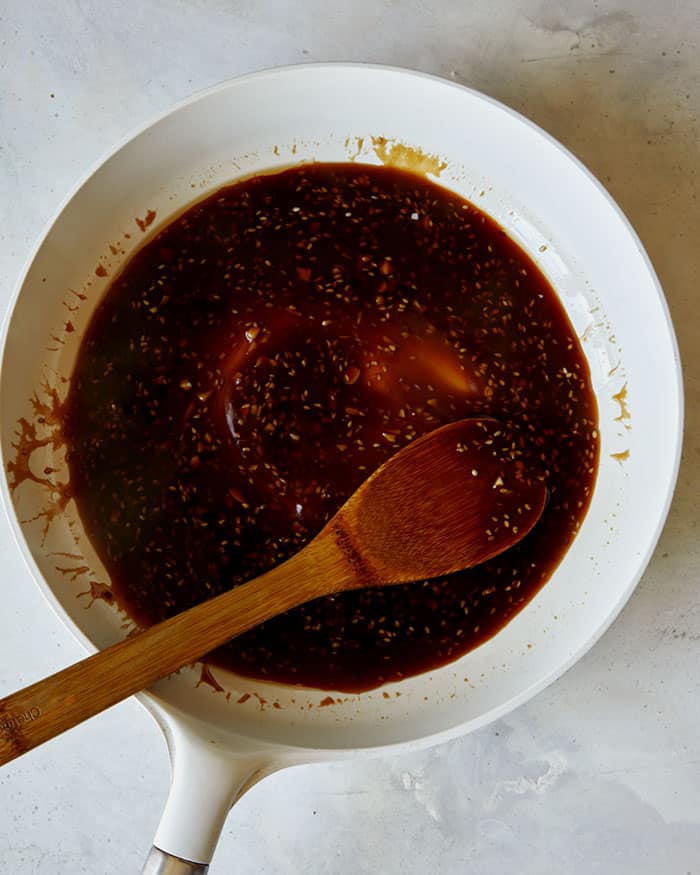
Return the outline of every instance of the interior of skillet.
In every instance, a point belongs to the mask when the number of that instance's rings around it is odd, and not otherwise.
[[[42,242],[26,277],[9,326],[0,387],[4,452],[25,554],[64,615],[85,640],[100,648],[117,640],[133,628],[109,595],[109,579],[83,530],[66,483],[66,464],[59,434],[64,398],[83,331],[112,277],[144,241],[192,201],[236,179],[306,161],[391,163],[426,172],[491,215],[533,258],[554,287],[584,348],[599,409],[601,456],[596,492],[580,533],[548,584],[496,637],[444,668],[358,694],[272,684],[218,669],[187,668],[154,688],[157,697],[244,735],[314,747],[373,746],[443,731],[469,721],[475,726],[517,702],[566,666],[592,639],[628,594],[644,561],[645,545],[653,543],[673,465],[674,411],[672,346],[652,274],[623,220],[581,168],[536,130],[481,96],[426,78],[388,70],[275,71],[218,88],[176,110],[118,150],[76,193]],[[628,314],[631,301],[647,325],[658,326],[658,360],[654,368]]]

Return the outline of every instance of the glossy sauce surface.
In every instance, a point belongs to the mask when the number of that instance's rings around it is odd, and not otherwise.
[[[109,572],[116,599],[139,624],[150,624],[251,578],[290,556],[314,536],[371,471],[409,441],[445,423],[472,415],[494,415],[526,438],[527,454],[545,470],[551,498],[540,522],[525,540],[493,561],[446,578],[319,599],[247,633],[213,654],[209,661],[255,677],[345,691],[366,689],[444,664],[489,638],[529,601],[556,567],[584,517],[594,483],[598,454],[597,412],[584,355],[555,293],[529,257],[478,208],[421,177],[380,166],[307,165],[229,186],[190,208],[138,252],[112,284],[89,324],[72,378],[64,420],[72,490],[88,535]]]

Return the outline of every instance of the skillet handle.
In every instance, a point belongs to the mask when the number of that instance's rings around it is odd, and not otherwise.
[[[172,713],[153,701],[144,702],[166,736],[171,762],[171,785],[164,811],[141,875],[192,875],[206,873],[229,811],[236,801],[253,785],[267,775],[288,764],[277,749],[266,749],[264,744],[251,745],[246,738],[235,736],[221,736],[210,726],[180,712]]]
[[[142,875],[205,875],[209,868],[208,864],[203,864],[187,861],[175,856],[168,854],[153,846],[142,871]]]

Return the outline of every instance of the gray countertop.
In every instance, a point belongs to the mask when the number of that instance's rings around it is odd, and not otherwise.
[[[685,367],[688,432],[678,488],[665,531],[647,572],[624,612],[600,643],[556,684],[502,721],[457,741],[420,753],[371,761],[309,766],[278,773],[252,788],[229,818],[211,873],[423,874],[427,872],[541,875],[700,873],[700,555],[698,533],[700,478],[700,319],[697,306],[700,265],[700,52],[700,8],[694,0],[573,2],[569,0],[492,0],[488,2],[365,0],[292,3],[275,0],[152,0],[148,3],[4,0],[0,4],[0,305],[3,311],[38,234],[80,176],[125,134],[197,89],[264,66],[315,60],[359,60],[415,67],[477,88],[530,116],[578,155],[606,185],[635,225],[660,275],[676,326]],[[0,771],[0,871],[20,875],[106,875],[137,872],[151,841],[168,788],[166,746],[152,721],[136,701],[128,701]],[[0,691],[10,691],[81,657],[81,649],[50,611],[24,568],[4,517],[0,519],[2,609],[0,613]]]

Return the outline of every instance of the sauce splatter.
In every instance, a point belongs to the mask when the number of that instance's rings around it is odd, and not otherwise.
[[[615,421],[623,422],[623,421],[631,419],[629,408],[627,402],[627,383],[625,383],[619,391],[612,396],[612,400],[619,405],[620,411],[619,415],[615,417]]]
[[[54,472],[53,468],[43,468],[43,476],[35,473],[32,467],[32,458],[35,452],[47,446],[56,451],[63,443],[62,428],[64,407],[57,390],[46,383],[39,392],[35,393],[30,400],[33,413],[31,420],[23,417],[18,420],[16,428],[15,439],[11,444],[15,452],[14,458],[7,463],[8,483],[11,492],[15,492],[22,484],[28,481],[33,482],[52,491],[69,491],[68,484],[56,483],[47,476]]]
[[[145,232],[148,227],[152,224],[156,217],[156,211],[149,209],[143,219],[135,218],[135,221],[137,225],[142,232]]]
[[[8,487],[15,494],[24,484],[34,483],[44,492],[39,505],[42,509],[30,517],[21,519],[23,525],[42,521],[42,540],[46,539],[52,521],[63,513],[72,497],[70,481],[63,482],[51,477],[57,470],[43,460],[46,453],[52,454],[64,446],[62,430],[64,407],[56,388],[45,383],[40,391],[34,394],[30,400],[33,413],[31,420],[23,416],[17,421],[15,435],[12,445],[14,457],[7,462]]]
[[[210,686],[215,692],[225,692],[224,688],[216,679],[208,666],[204,664],[201,667],[201,671],[200,678],[196,685],[198,687],[203,684]]]
[[[354,151],[348,155],[350,161],[356,161],[361,154],[364,147],[365,139],[366,138],[358,136],[359,137],[347,137],[344,143],[346,149],[350,149],[350,145],[354,140]]]
[[[380,136],[371,138],[373,150],[382,163],[387,166],[423,175],[429,173],[438,177],[447,166],[446,162],[434,154],[424,152],[418,148]],[[362,148],[361,140],[358,140],[358,155]]]
[[[628,448],[627,450],[620,452],[610,454],[611,458],[612,458],[621,463],[625,461],[630,458],[630,452]]]
[[[89,589],[78,594],[79,597],[84,596],[89,596],[90,600],[87,606],[89,609],[96,600],[102,600],[109,604],[114,603],[114,595],[111,590],[110,586],[104,583],[95,581],[89,581]],[[62,569],[56,569],[60,571]]]

